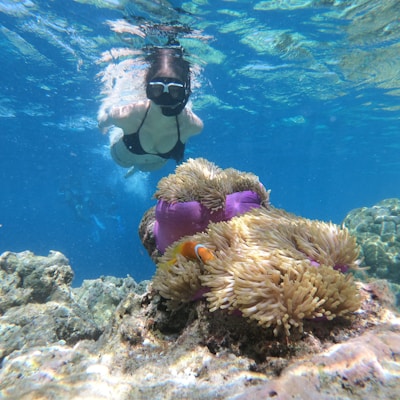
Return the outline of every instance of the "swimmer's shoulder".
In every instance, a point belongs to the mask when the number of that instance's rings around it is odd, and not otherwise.
[[[188,131],[189,134],[192,135],[200,133],[203,129],[204,125],[203,121],[194,113],[190,107],[186,107],[183,111],[182,116],[183,124],[184,124],[183,128]]]
[[[145,101],[140,101],[112,108],[109,113],[111,119],[116,120],[128,119],[134,116],[140,115],[144,115],[149,105],[149,100],[143,100]]]

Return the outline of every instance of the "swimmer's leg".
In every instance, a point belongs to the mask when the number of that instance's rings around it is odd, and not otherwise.
[[[129,168],[129,169],[124,176],[125,180],[126,179],[132,176],[140,170],[138,169],[133,166],[134,167]]]

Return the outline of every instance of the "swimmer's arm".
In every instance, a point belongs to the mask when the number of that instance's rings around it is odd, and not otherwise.
[[[98,117],[98,127],[103,133],[107,131],[107,127],[108,128],[113,125],[122,129],[127,134],[136,126],[138,121],[141,121],[147,108],[147,102],[139,102],[135,103],[111,108],[111,110],[102,112]]]
[[[198,134],[202,131],[204,127],[204,123],[203,122],[198,116],[193,113],[192,112],[193,118],[192,122],[194,130],[194,134]]]
[[[204,125],[202,120],[195,114],[190,110],[187,110],[186,116],[185,127],[184,131],[187,135],[183,134],[183,140],[185,140],[190,137],[199,134],[203,129]]]

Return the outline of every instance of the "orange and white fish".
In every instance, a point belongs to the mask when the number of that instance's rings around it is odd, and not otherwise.
[[[174,247],[172,255],[174,257],[169,261],[160,265],[160,267],[168,267],[173,265],[177,263],[177,258],[175,257],[179,254],[183,256],[188,259],[195,260],[197,259],[203,263],[206,263],[215,258],[212,251],[202,244],[191,241],[187,241],[179,244]]]

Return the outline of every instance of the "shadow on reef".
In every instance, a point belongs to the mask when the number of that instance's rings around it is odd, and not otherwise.
[[[315,340],[338,342],[343,339],[344,331],[347,338],[354,335],[350,332],[355,325],[360,323],[355,315],[351,320],[343,318],[338,318],[333,321],[324,320],[314,321],[305,321],[304,326],[304,332],[294,332],[289,338],[283,334],[276,338],[272,329],[266,329],[253,321],[248,321],[237,313],[231,314],[224,310],[209,311],[204,300],[197,301],[183,305],[178,309],[169,310],[165,300],[155,295],[154,304],[157,304],[150,317],[151,323],[149,327],[156,335],[161,334],[160,338],[177,339],[183,334],[184,330],[191,326],[196,332],[200,345],[206,346],[212,354],[228,351],[238,356],[245,356],[254,360],[254,369],[261,372],[266,361],[271,368],[271,360],[276,358],[279,360],[278,364],[283,364],[282,358],[289,359],[294,356],[299,356],[304,350],[304,343],[311,342]],[[280,368],[274,372],[278,374]],[[311,349],[307,346],[307,352]]]

